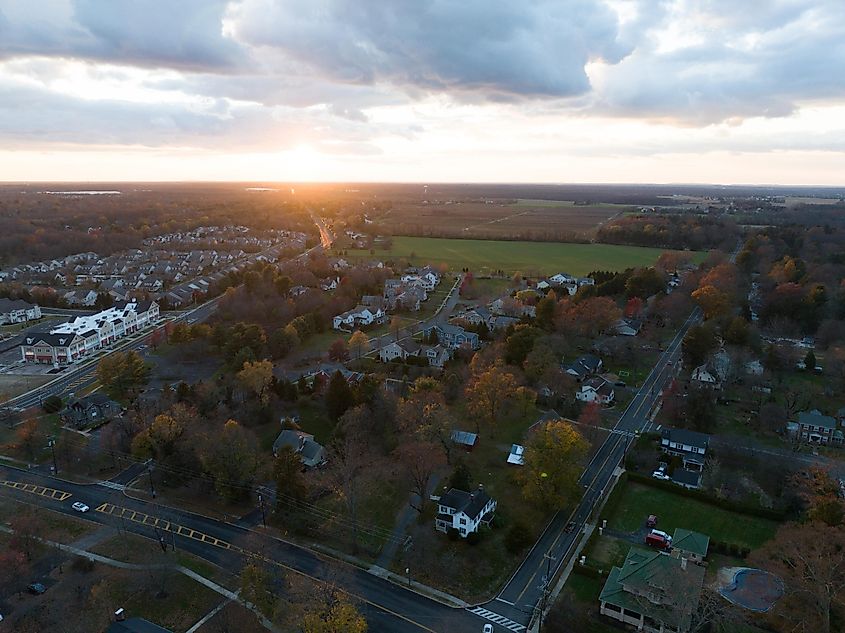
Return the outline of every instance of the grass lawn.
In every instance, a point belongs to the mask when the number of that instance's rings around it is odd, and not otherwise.
[[[579,610],[588,611],[591,617],[585,622],[586,626],[577,633],[617,633],[621,630],[611,625],[611,621],[598,614],[598,599],[605,580],[591,577],[576,573],[571,573],[567,580],[564,590],[574,600]]]
[[[634,532],[640,529],[649,513],[658,515],[660,529],[671,534],[677,527],[695,530],[710,536],[711,540],[721,541],[755,549],[773,537],[778,525],[774,521],[733,512],[667,491],[636,483],[625,482],[613,493],[621,496],[621,501],[611,516],[607,517],[609,528],[627,532]]]
[[[416,265],[445,263],[452,270],[459,270],[466,267],[477,274],[486,271],[502,270],[511,273],[518,271],[528,274],[552,274],[563,271],[576,275],[585,275],[594,270],[623,270],[628,267],[653,265],[664,249],[602,244],[588,244],[512,241],[447,239],[397,236],[393,238],[393,248],[389,251],[380,250],[375,253],[377,258],[398,260]],[[369,251],[349,249],[350,257],[372,259]],[[693,262],[700,262],[706,256],[703,252],[693,254]]]

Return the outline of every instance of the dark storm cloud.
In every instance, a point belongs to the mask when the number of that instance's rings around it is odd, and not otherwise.
[[[589,60],[601,58],[614,64],[629,51],[619,43],[616,16],[604,3],[593,0],[526,0],[520,1],[474,0],[421,2],[417,0],[383,0],[375,3],[356,0],[249,0],[234,6],[230,13],[236,38],[250,45],[277,52],[339,82],[363,84],[385,83],[430,91],[454,93],[473,92],[498,100],[519,97],[563,97],[585,93],[590,87],[584,67]]]

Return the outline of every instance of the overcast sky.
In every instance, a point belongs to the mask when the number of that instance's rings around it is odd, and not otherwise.
[[[535,182],[687,182],[845,185],[845,8],[840,0],[123,0],[0,0],[0,180],[265,180]]]

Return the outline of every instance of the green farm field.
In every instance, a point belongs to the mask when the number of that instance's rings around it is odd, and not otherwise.
[[[397,236],[393,240],[393,247],[391,251],[377,250],[375,256],[382,259],[417,265],[434,265],[445,264],[452,270],[460,270],[466,267],[476,274],[501,270],[507,273],[521,272],[527,275],[547,275],[562,272],[583,276],[594,270],[606,270],[619,271],[629,267],[648,266],[655,263],[663,249],[601,244],[451,239]],[[349,258],[373,259],[369,251],[351,249],[347,251]],[[691,253],[696,264],[704,259],[705,252]]]

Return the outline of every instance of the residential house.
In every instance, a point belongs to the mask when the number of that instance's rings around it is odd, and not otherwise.
[[[649,551],[639,548],[631,548],[622,567],[612,567],[600,595],[600,613],[648,633],[688,633],[693,613],[697,610],[705,574],[705,567],[689,563],[686,558],[676,558],[660,552]]]
[[[451,434],[451,441],[456,445],[462,447],[465,451],[470,452],[474,449],[478,441],[478,435],[474,433],[458,430],[453,430]]]
[[[451,529],[457,530],[461,537],[465,538],[470,534],[478,531],[479,526],[483,524],[489,525],[497,506],[496,502],[484,490],[482,485],[477,490],[471,493],[453,488],[444,493],[437,501],[438,505],[438,513],[435,520],[435,526],[438,531],[447,532]]]
[[[320,290],[327,291],[332,291],[338,288],[340,282],[339,278],[328,278],[320,282]]]
[[[382,362],[389,362],[398,359],[404,360],[411,356],[416,357],[420,355],[421,350],[421,346],[411,339],[407,338],[399,341],[394,341],[380,349],[378,353],[379,357]]]
[[[576,393],[576,399],[583,402],[592,402],[604,405],[610,405],[614,401],[615,393],[611,383],[601,377],[593,377],[582,383]]]
[[[97,292],[93,290],[76,290],[67,292],[63,297],[69,304],[74,305],[88,307],[94,306],[98,296]]]
[[[420,355],[428,359],[429,366],[441,368],[451,359],[451,354],[449,349],[439,344],[432,346],[423,346],[423,350]]]
[[[122,412],[122,407],[102,393],[94,393],[73,401],[59,413],[63,424],[72,426],[76,428],[80,428],[98,425],[111,420]]]
[[[603,364],[602,360],[596,356],[591,354],[587,354],[579,357],[565,370],[567,374],[576,378],[576,380],[581,381],[600,372],[602,368]]]
[[[490,330],[494,331],[506,329],[510,326],[518,324],[521,320],[517,317],[502,315],[492,315],[487,324]],[[525,308],[533,307],[535,306],[525,306]]]
[[[819,410],[815,409],[810,411],[803,411],[799,413],[797,422],[798,426],[797,432],[800,439],[805,442],[813,444],[842,446],[843,442],[843,432],[839,428],[836,418],[822,414]]]
[[[507,464],[517,465],[521,466],[524,465],[524,446],[516,444],[512,444],[507,460]]]
[[[314,468],[325,463],[325,450],[323,446],[314,440],[314,436],[299,430],[289,429],[284,429],[275,440],[273,446],[273,453],[276,457],[282,449],[286,447],[290,448],[294,454],[298,455],[304,467],[309,468]]]
[[[353,309],[336,316],[333,319],[333,329],[352,329],[356,327],[368,326],[374,323],[379,323],[383,322],[385,318],[385,314],[383,310],[378,308],[369,308],[362,305],[358,305]]]
[[[40,307],[36,304],[31,304],[22,300],[13,300],[5,298],[0,298],[0,325],[8,324],[23,323],[41,318],[41,312]]]
[[[664,428],[662,432],[661,445],[662,450],[671,455],[677,455],[683,459],[683,468],[699,472],[703,470],[706,454],[709,447],[709,435],[684,429],[676,429]]]
[[[480,346],[480,339],[476,333],[468,331],[461,327],[449,324],[436,324],[428,328],[424,333],[425,338],[429,338],[434,334],[437,338],[440,344],[450,349],[456,349],[466,346],[477,350]]]
[[[633,318],[622,318],[615,323],[613,327],[616,334],[624,336],[636,336],[640,331],[643,325],[641,320]]]
[[[731,360],[725,351],[719,351],[706,363],[693,369],[691,377],[691,381],[698,384],[700,386],[720,389],[727,378],[730,370]]]
[[[709,547],[709,536],[696,532],[680,528],[676,528],[673,535],[671,555],[677,558],[684,557],[694,562],[699,563],[703,562],[707,555]]]
[[[56,334],[44,332],[45,333],[31,333],[26,335],[20,347],[22,360],[27,363],[50,364],[56,366],[61,366],[70,364],[82,357],[86,353],[84,340],[77,334]]]
[[[489,326],[489,322],[493,316],[491,312],[486,308],[482,306],[478,306],[478,307],[470,309],[454,317],[474,326],[480,326],[482,323]]]

